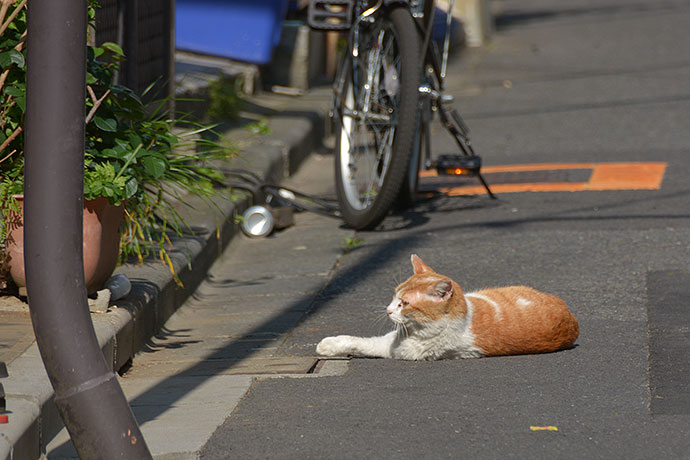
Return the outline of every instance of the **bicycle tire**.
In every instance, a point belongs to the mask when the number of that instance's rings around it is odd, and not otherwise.
[[[408,170],[416,130],[421,69],[421,40],[409,10],[402,6],[393,6],[377,18],[371,30],[362,31],[358,57],[345,60],[343,100],[338,109],[336,123],[336,156],[335,181],[341,212],[346,223],[357,230],[372,230],[384,219],[395,203]],[[362,73],[362,63],[368,64]],[[385,60],[392,57],[392,62]]]
[[[413,140],[412,151],[405,175],[405,179],[402,182],[400,190],[396,199],[396,207],[401,210],[407,209],[413,207],[416,201],[416,196],[418,187],[419,173],[423,152],[424,133],[422,124],[418,121]]]

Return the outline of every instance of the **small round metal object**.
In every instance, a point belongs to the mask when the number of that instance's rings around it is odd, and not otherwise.
[[[241,227],[242,231],[247,235],[251,237],[264,237],[270,234],[274,226],[274,218],[270,211],[264,206],[257,205],[251,207],[244,212]]]

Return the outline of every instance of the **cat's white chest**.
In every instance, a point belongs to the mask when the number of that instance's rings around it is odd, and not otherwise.
[[[475,340],[465,321],[461,319],[447,321],[437,326],[438,330],[427,330],[425,334],[416,334],[405,337],[398,337],[392,348],[392,357],[397,359],[414,360],[433,360],[442,359],[473,358],[482,357],[481,350],[475,346]]]

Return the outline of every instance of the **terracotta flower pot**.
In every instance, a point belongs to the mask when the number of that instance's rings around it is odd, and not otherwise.
[[[123,206],[112,206],[106,198],[85,201],[83,221],[83,244],[84,270],[87,292],[91,294],[99,290],[111,275],[117,263],[120,238],[120,230],[123,214]],[[26,284],[24,262],[24,249],[23,226],[20,224],[11,231],[6,250],[10,257],[9,265],[11,278],[19,288],[20,295],[26,295]],[[16,196],[21,205],[23,211],[23,196]]]

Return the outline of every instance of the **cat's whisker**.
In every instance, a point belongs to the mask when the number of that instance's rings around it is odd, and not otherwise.
[[[378,308],[377,309],[379,316],[380,318],[381,316],[385,318],[387,315],[387,306],[383,306]]]
[[[399,269],[398,274],[393,276],[393,280],[395,284],[394,283],[393,289],[394,289],[401,284],[403,279],[402,269],[400,266]]]
[[[397,322],[395,323],[396,331],[397,335],[401,338],[404,339],[408,337],[409,337],[409,332],[405,324],[401,322]]]
[[[384,328],[388,322],[388,316],[386,312],[385,311],[378,315],[377,315],[373,323],[376,326],[378,326],[378,331],[381,332]]]

